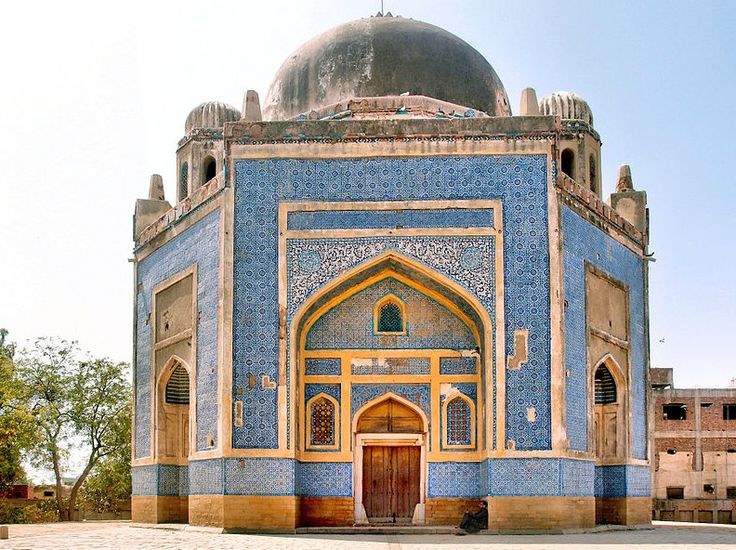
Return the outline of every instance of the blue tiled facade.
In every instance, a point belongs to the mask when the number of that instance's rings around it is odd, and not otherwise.
[[[365,210],[304,212],[300,211],[289,212],[287,222],[287,229],[294,230],[335,229],[369,228],[373,229],[386,228],[435,228],[458,227],[493,227],[493,209],[469,209],[443,208],[445,209],[424,210],[420,209],[376,211]]]
[[[514,329],[530,330],[529,361],[522,371],[507,373],[506,433],[518,449],[546,449],[550,447],[549,308],[549,263],[547,237],[547,160],[545,155],[501,155],[497,156],[386,158],[327,160],[235,160],[234,309],[234,392],[247,385],[247,373],[278,379],[277,310],[277,208],[282,200],[348,201],[498,199],[503,203],[506,342],[499,344],[512,351]],[[419,261],[466,288],[495,318],[494,238],[490,237],[404,237],[288,240],[287,244],[288,320],[292,318],[301,303],[338,274],[387,250],[395,250]],[[241,448],[275,448],[278,442],[276,392],[257,388],[244,397],[245,423],[233,431],[233,446]],[[437,227],[436,214],[427,211],[407,220],[405,214],[377,215],[292,214],[291,228],[307,227],[311,223],[333,227],[371,228],[393,223],[405,227]],[[463,212],[455,208],[441,224],[473,227],[481,223],[492,226],[491,210]],[[531,423],[526,417],[526,408],[534,405],[538,419]],[[480,343],[495,349],[495,327],[491,327],[493,341]],[[291,375],[287,368],[287,385]]]
[[[608,498],[629,497],[646,497],[651,495],[651,468],[647,466],[629,465],[616,465],[612,466],[595,466],[595,496]]]
[[[416,290],[393,278],[389,278],[378,282],[350,297],[325,314],[316,321],[307,334],[306,349],[379,349],[383,348],[442,349],[472,349],[479,345],[468,326],[443,306]],[[404,335],[389,336],[376,333],[374,325],[374,305],[390,293],[404,302],[406,309],[406,330]]]
[[[155,495],[164,496],[185,496],[189,494],[189,467],[185,466],[154,464],[155,465],[137,466],[132,468],[132,494],[135,496],[151,496]]]
[[[566,381],[567,403],[567,427],[571,448],[578,450],[587,450],[588,438],[588,365],[585,314],[585,279],[586,263],[593,265],[626,285],[628,291],[630,319],[631,390],[630,403],[632,415],[632,453],[635,458],[647,459],[646,364],[646,335],[644,303],[644,274],[641,258],[594,226],[567,207],[563,207],[562,218],[564,276],[565,299],[567,304],[565,312],[565,349],[566,367],[569,374]]]
[[[310,358],[305,360],[305,375],[341,375],[341,363],[339,358]]]
[[[136,350],[135,359],[135,459],[150,456],[152,442],[151,425],[152,393],[151,380],[152,358],[152,326],[147,319],[152,318],[153,287],[195,264],[197,272],[197,306],[200,313],[197,325],[196,389],[198,398],[196,414],[197,422],[196,446],[200,450],[206,448],[208,433],[217,439],[218,398],[217,394],[218,350],[217,324],[220,281],[220,213],[217,209],[139,262],[137,270]]]

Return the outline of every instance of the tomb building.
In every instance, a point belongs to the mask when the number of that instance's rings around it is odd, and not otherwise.
[[[401,17],[379,16],[346,23],[307,42],[282,64],[261,104],[257,93],[247,91],[242,110],[219,102],[202,103],[189,114],[176,153],[176,198],[168,203],[160,176],[152,176],[148,198],[135,203],[135,267],[133,479],[133,522],[174,522],[248,530],[377,524],[452,525],[481,497],[489,503],[490,530],[585,528],[600,523],[641,524],[651,519],[651,485],[647,419],[649,382],[647,280],[648,213],[645,193],[634,189],[629,167],[622,167],[616,191],[604,201],[601,182],[601,143],[588,102],[573,93],[556,92],[538,101],[533,88],[522,91],[520,111],[513,116],[503,83],[486,59],[463,40],[435,26]]]

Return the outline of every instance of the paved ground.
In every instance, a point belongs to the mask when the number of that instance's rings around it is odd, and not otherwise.
[[[429,548],[472,550],[486,548],[505,550],[541,550],[546,548],[576,550],[587,550],[670,548],[679,550],[717,548],[736,548],[736,526],[718,526],[703,524],[657,523],[652,530],[618,531],[564,535],[471,535],[463,537],[448,535],[227,535],[198,531],[135,527],[128,523],[87,522],[83,523],[10,526],[10,539],[0,541],[0,549],[31,549],[35,550],[90,549],[98,550],[119,549],[160,550],[166,549],[225,550],[255,549],[384,550],[424,550]]]

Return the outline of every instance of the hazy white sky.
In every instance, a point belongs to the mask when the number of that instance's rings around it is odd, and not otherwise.
[[[342,22],[377,13],[381,0],[339,1],[181,1],[179,2],[14,2],[4,7],[0,44],[0,239],[0,323],[18,343],[46,334],[75,339],[95,354],[130,361],[132,345],[132,217],[135,198],[146,197],[150,173],[163,174],[168,198],[174,195],[175,150],[190,108],[206,100],[223,100],[240,108],[245,90],[252,87],[264,96],[271,78],[288,54],[313,35]],[[613,191],[618,164],[631,163],[635,186],[648,192],[652,226],[651,314],[653,366],[675,367],[676,385],[719,386],[736,376],[728,345],[736,331],[734,276],[734,180],[732,142],[736,103],[731,96],[736,82],[736,2],[700,2],[480,1],[385,0],[387,11],[439,25],[462,37],[487,57],[504,83],[516,111],[522,88],[533,85],[540,97],[556,90],[572,90],[589,100],[602,141],[604,193]]]

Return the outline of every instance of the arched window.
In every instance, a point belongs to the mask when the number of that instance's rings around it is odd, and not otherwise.
[[[324,394],[319,394],[310,400],[307,405],[308,425],[308,435],[307,448],[332,449],[337,448],[337,413],[338,409],[337,402],[332,398]]]
[[[403,303],[396,296],[391,295],[384,298],[376,304],[374,313],[375,317],[375,332],[380,333],[388,333],[401,334],[406,332],[405,308]]]
[[[575,179],[574,170],[574,154],[572,150],[568,148],[562,151],[561,156],[561,171],[571,178]]]
[[[449,402],[447,406],[447,445],[471,445],[471,416],[469,404],[463,398],[457,397]]]
[[[457,394],[451,395],[445,400],[442,406],[442,425],[444,426],[442,437],[442,446],[446,448],[459,449],[472,449],[475,444],[475,404],[469,397],[461,393]]]
[[[605,365],[601,365],[596,371],[595,376],[595,404],[606,404],[615,403],[617,400],[617,393],[615,381],[609,370]]]
[[[179,186],[179,200],[185,199],[188,195],[188,163],[184,162],[181,166]]]
[[[165,402],[169,404],[182,405],[188,405],[190,401],[189,380],[189,374],[183,366],[178,365],[171,374],[167,382],[165,389]]]
[[[590,188],[593,192],[597,194],[599,193],[597,181],[597,171],[595,157],[592,153],[589,158],[589,170],[590,184]]]
[[[205,183],[209,181],[215,177],[217,172],[216,162],[214,158],[210,156],[205,158],[203,165],[204,174],[203,183]]]

